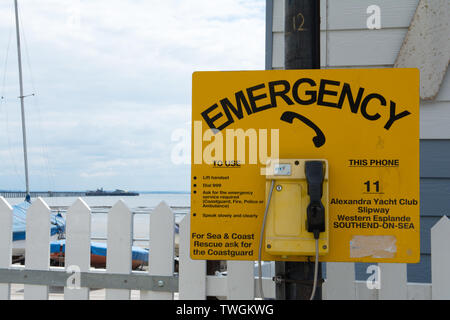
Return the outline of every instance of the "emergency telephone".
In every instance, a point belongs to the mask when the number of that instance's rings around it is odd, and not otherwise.
[[[318,239],[319,249],[319,255],[325,255],[329,252],[328,203],[328,165],[327,160],[281,159],[269,162],[268,173],[266,180],[266,194],[267,220],[265,228],[265,251],[273,255],[278,255],[282,257],[295,256],[314,256],[316,252],[315,247],[315,240]]]

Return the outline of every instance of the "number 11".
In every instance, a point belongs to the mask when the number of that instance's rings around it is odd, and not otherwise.
[[[376,188],[375,188],[377,193],[381,191],[380,190],[379,181],[375,181],[377,182],[373,182],[373,186],[374,184]],[[372,182],[368,181],[363,184],[365,184],[367,188],[367,192],[371,192],[371,183]]]

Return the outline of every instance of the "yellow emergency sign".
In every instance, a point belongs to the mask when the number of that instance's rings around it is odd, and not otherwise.
[[[280,208],[292,208],[292,212],[279,215],[283,229],[294,234],[298,224],[304,228],[305,219],[300,212],[298,218],[293,212],[304,210],[308,200],[307,185],[300,170],[304,159],[321,159],[326,166],[326,194],[322,198],[326,212],[326,230],[321,233],[320,261],[355,262],[416,263],[420,260],[419,141],[419,71],[415,69],[338,69],[332,70],[288,70],[221,72],[197,72],[193,74],[192,129],[191,255],[192,259],[227,260],[257,260],[260,240],[264,246],[262,260],[301,261],[308,259],[306,254],[283,254],[283,249],[271,247],[270,242],[277,238],[276,232],[268,235],[273,238],[260,237],[266,206],[271,176],[270,163],[284,160],[284,165],[277,167],[277,176],[291,176],[293,180],[279,179],[279,192],[274,199]],[[270,216],[267,227],[274,229],[276,216]],[[308,248],[292,241],[291,247]],[[291,206],[286,204],[290,198],[294,199]]]

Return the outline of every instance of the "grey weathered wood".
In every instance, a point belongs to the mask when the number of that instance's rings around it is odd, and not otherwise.
[[[379,300],[407,300],[407,273],[406,264],[401,264],[379,263],[380,271],[380,278],[381,286],[379,290]]]
[[[254,261],[227,261],[227,298],[230,300],[253,300],[255,296],[254,287]]]
[[[279,32],[273,34],[273,48],[272,63],[272,67],[275,68],[284,68],[285,63],[284,60],[285,53],[284,44],[284,33]]]
[[[124,202],[120,199],[112,208],[108,213],[107,234],[107,271],[110,273],[123,274],[127,274],[131,273],[132,267],[132,239],[133,221],[131,212]],[[120,289],[106,289],[106,299],[111,300],[130,300],[130,290]]]
[[[445,215],[432,229],[431,233],[432,265],[432,300],[450,300],[450,272],[449,274],[450,266],[450,252],[448,245],[450,242],[450,221]]]
[[[441,215],[437,216],[421,216],[420,226],[420,230],[421,244],[420,246],[421,260],[419,265],[415,265],[416,268],[419,267],[415,272],[420,273],[420,272],[424,273],[421,278],[425,278],[427,280],[419,280],[422,282],[431,282],[431,229],[442,217]]]
[[[266,0],[266,13],[265,36],[265,70],[271,70],[272,68],[273,36],[273,26],[272,21],[273,23],[274,5],[274,1],[272,0]]]
[[[425,283],[407,283],[407,300],[429,300],[431,297],[431,284]],[[379,293],[379,289],[369,289],[367,286],[366,281],[355,281],[356,292],[356,296],[358,300],[378,300]]]
[[[324,299],[329,300],[354,300],[356,297],[356,290],[354,281],[355,277],[355,270],[354,263],[326,263],[327,278],[325,284],[324,295]]]
[[[321,33],[321,63],[322,67],[346,67],[350,66],[355,67],[364,68],[368,66],[391,67],[394,63],[400,49],[402,42],[408,29],[390,29],[388,30],[366,30],[344,31],[328,31],[328,36],[323,30]],[[284,33],[274,33],[273,44],[273,68],[280,68],[284,67],[284,48]]]
[[[404,41],[395,63],[395,67],[402,68],[415,67],[419,68],[421,74],[420,89],[420,95],[422,99],[434,99],[438,93],[447,70],[450,59],[450,1],[446,0],[420,0],[420,1],[408,32],[405,37]]]
[[[0,267],[5,269],[9,268],[11,264],[12,246],[12,224],[13,220],[12,216],[13,210],[3,197],[0,197]],[[10,300],[10,284],[0,284],[0,300]]]
[[[173,276],[174,270],[174,214],[170,208],[165,202],[161,202],[150,215],[150,238],[149,245],[150,249],[149,256],[149,275],[166,276]],[[174,295],[170,292],[166,292],[144,291],[140,293],[142,299],[162,300],[172,300]]]
[[[375,288],[373,288],[369,289],[366,281],[355,281],[356,295],[356,299],[359,300],[378,300],[379,294],[379,290]]]
[[[328,65],[328,47],[327,49],[328,43],[327,38],[327,34],[325,31],[321,31],[320,42],[321,42],[320,47],[321,45],[321,53],[320,51],[321,57],[321,68],[326,68]]]
[[[423,283],[408,283],[408,294],[407,299],[410,300],[430,300],[431,298],[431,284]]]
[[[51,210],[41,198],[38,198],[27,211],[26,226],[26,237],[25,268],[28,270],[48,270],[50,261],[50,216]],[[48,286],[32,285],[24,285],[24,298],[27,300],[48,300]]]
[[[439,179],[446,178],[450,178],[450,162],[447,160],[450,159],[450,140],[422,140],[420,144],[420,173],[421,177],[426,178],[435,178]]]
[[[276,287],[275,283],[272,278],[264,278],[263,276],[263,288],[264,298],[267,299],[275,299],[276,297]],[[259,279],[255,277],[254,287],[255,297],[259,298],[263,298],[260,296],[259,285]]]
[[[367,13],[367,8],[372,5],[378,5],[381,10],[381,16],[382,28],[407,28],[409,25],[417,6],[418,0],[340,0],[336,1],[330,0],[328,2],[329,7],[328,20],[329,30],[356,29],[367,29],[367,19],[369,16]]]
[[[223,299],[227,298],[229,293],[228,288],[228,276],[215,275],[217,276],[206,276],[206,295],[209,296],[219,297],[219,298]],[[266,299],[272,299],[276,298],[275,285],[274,281],[270,278],[263,278],[263,288],[264,294]],[[259,290],[256,289],[259,287],[258,281],[259,282],[258,278],[254,278],[254,285],[253,287],[257,297],[260,298],[259,294]]]
[[[275,32],[284,32],[284,26],[285,6],[285,0],[273,0],[273,27],[272,31]]]
[[[420,125],[421,139],[450,139],[450,102],[446,101],[447,102],[422,102],[420,110]],[[441,88],[444,90],[445,88]],[[450,90],[450,88],[446,90]]]
[[[385,30],[366,30],[344,31],[329,31],[328,41],[328,49],[329,55],[328,59],[331,66],[377,66],[393,65],[401,46],[403,38],[404,38],[408,29],[397,29]]]
[[[226,299],[227,295],[227,278],[226,276],[222,276],[218,275],[220,276],[206,276],[206,294],[207,296],[218,297],[221,299]]]
[[[441,217],[443,212],[447,212],[448,208],[450,208],[450,178],[442,179],[428,179],[424,178],[420,180],[421,186],[420,202],[421,208],[421,216],[428,216]],[[430,254],[430,251],[426,252]]]
[[[343,67],[348,66],[392,66],[396,59],[418,0],[403,0],[396,2],[389,1],[347,0],[341,5],[341,1],[325,1],[321,0],[321,55],[322,67],[335,66]],[[273,29],[273,46],[272,63],[274,69],[284,68],[284,0],[274,0]],[[368,30],[366,24],[367,16],[366,11],[367,7],[376,3],[382,8],[383,26],[399,28],[386,30]],[[363,11],[360,15],[355,16],[355,12]],[[359,30],[345,30],[355,28]]]
[[[228,281],[227,276],[222,276],[206,276],[206,295],[209,296],[219,297],[219,298],[223,299],[227,298],[228,293]],[[276,298],[275,290],[275,286],[274,281],[270,278],[263,278],[263,287],[265,298],[272,299]],[[259,281],[256,277],[254,280],[254,289],[258,288],[258,283]],[[259,289],[254,292],[258,293]]]
[[[436,101],[450,101],[450,74],[447,70],[447,72],[442,83],[441,88],[435,100]]]
[[[66,237],[65,260],[65,264],[66,270],[74,266],[77,269],[81,272],[88,272],[90,269],[90,257],[91,243],[90,239],[91,233],[91,211],[87,204],[80,198],[68,209],[66,216]],[[72,288],[64,287],[64,294],[66,300],[89,300],[89,288]]]
[[[192,260],[190,256],[190,216],[185,216],[180,224],[180,238],[179,261],[179,296],[181,300],[204,300],[206,297],[206,260]]]

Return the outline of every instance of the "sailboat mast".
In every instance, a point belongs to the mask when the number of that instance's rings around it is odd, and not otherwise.
[[[16,31],[17,39],[18,64],[19,70],[20,94],[21,107],[22,123],[23,144],[24,160],[25,171],[26,187],[26,193],[28,198],[30,194],[29,183],[28,166],[27,143],[26,133],[25,118],[24,92],[23,87],[22,63],[21,52],[20,33],[19,24],[18,1],[14,0],[15,6]]]

